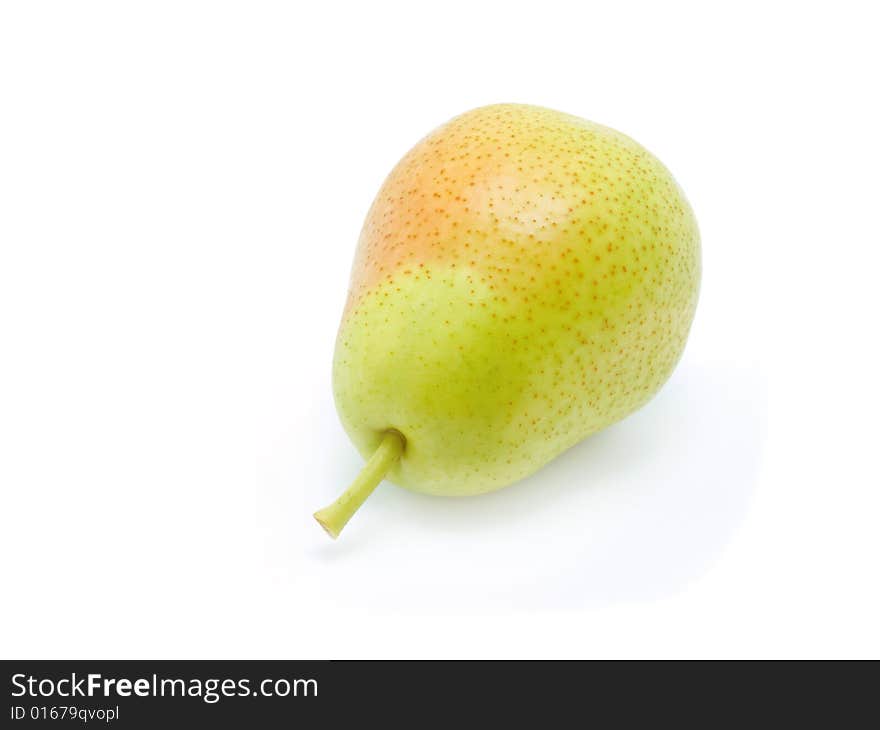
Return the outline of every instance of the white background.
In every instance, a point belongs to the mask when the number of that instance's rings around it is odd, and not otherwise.
[[[0,655],[6,658],[644,657],[880,657],[880,479],[878,475],[878,276],[880,237],[876,19],[869,3],[477,2],[433,3],[3,3],[0,15]],[[521,484],[481,498],[439,501],[383,484],[334,544],[309,516],[345,487],[363,463],[337,423],[329,367],[356,237],[373,195],[396,160],[432,127],[469,108],[502,100],[541,104],[611,125],[636,138],[669,165],[691,200],[703,235],[704,279],[695,326],[681,365],[660,395],[639,413],[586,442]]]

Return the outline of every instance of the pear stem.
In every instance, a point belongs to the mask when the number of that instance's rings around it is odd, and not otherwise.
[[[405,442],[403,436],[397,431],[389,430],[385,434],[379,446],[352,484],[335,502],[314,513],[315,518],[332,538],[336,539],[350,519],[379,484],[389,470],[399,459],[403,451]]]

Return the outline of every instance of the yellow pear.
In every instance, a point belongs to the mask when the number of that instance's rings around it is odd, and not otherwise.
[[[684,348],[697,302],[700,277],[700,241],[695,217],[680,187],[659,160],[630,138],[607,127],[544,108],[505,104],[480,108],[454,118],[419,142],[390,173],[371,207],[360,236],[333,363],[334,395],[343,426],[369,464],[345,494],[315,517],[334,538],[383,477],[408,489],[440,496],[474,495],[503,487],[526,476],[589,435],[617,421],[646,403],[669,377]]]

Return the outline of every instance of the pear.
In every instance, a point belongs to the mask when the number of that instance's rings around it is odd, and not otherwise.
[[[629,137],[604,126],[549,109],[505,103],[479,108],[454,118],[419,142],[393,169],[371,206],[361,233],[333,360],[334,397],[344,429],[368,463],[349,489],[335,502],[314,516],[333,538],[383,478],[414,491],[441,496],[474,495],[501,488],[529,475],[580,440],[620,420],[646,403],[669,377],[683,351],[697,304],[701,265],[698,227],[682,190],[661,162]]]

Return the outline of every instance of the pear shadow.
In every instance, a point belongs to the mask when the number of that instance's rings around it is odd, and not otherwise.
[[[628,418],[578,444],[528,478],[496,492],[468,498],[430,498],[383,483],[356,519],[361,523],[335,543],[310,553],[323,566],[343,571],[346,559],[360,566],[380,555],[385,568],[371,577],[371,589],[359,598],[382,610],[394,599],[395,611],[420,610],[418,604],[394,587],[403,583],[438,610],[458,611],[457,595],[478,587],[481,600],[469,602],[468,610],[571,607],[621,600],[655,599],[675,593],[701,577],[720,556],[745,518],[757,481],[766,421],[766,390],[760,370],[722,365],[681,367],[653,401]],[[339,549],[350,538],[349,549]]]

